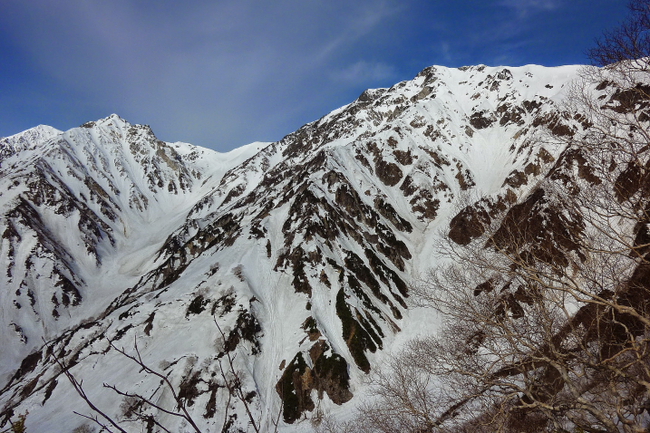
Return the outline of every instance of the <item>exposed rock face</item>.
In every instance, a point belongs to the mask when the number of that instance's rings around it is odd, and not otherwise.
[[[12,331],[0,337],[0,344],[16,350],[0,355],[1,423],[25,407],[43,406],[30,411],[30,421],[39,426],[61,411],[58,400],[75,396],[57,368],[55,357],[66,363],[111,413],[127,418],[117,402],[103,395],[101,383],[114,380],[118,387],[143,393],[161,393],[161,405],[174,406],[155,378],[145,377],[107,342],[113,340],[129,350],[136,340],[146,361],[172,379],[198,422],[206,428],[246,429],[248,410],[267,428],[281,409],[284,423],[296,423],[310,416],[320,401],[338,405],[347,403],[400,330],[412,327],[408,306],[410,279],[432,265],[438,231],[451,227],[450,238],[463,246],[480,236],[495,219],[509,213],[513,222],[493,238],[498,243],[519,229],[535,240],[549,224],[566,234],[565,250],[571,248],[571,232],[581,229],[579,216],[566,217],[547,204],[543,189],[534,189],[543,178],[568,174],[559,166],[575,163],[586,180],[592,175],[577,156],[568,157],[561,142],[539,142],[534,139],[540,128],[548,128],[560,139],[583,129],[582,119],[557,108],[567,82],[575,76],[576,68],[490,68],[483,66],[455,70],[433,67],[423,70],[414,80],[363,93],[359,99],[274,143],[236,151],[228,157],[189,145],[159,142],[148,127],[131,125],[116,115],[66,132],[40,128],[0,141],[0,206],[1,260],[9,265],[2,279],[3,326]],[[246,399],[233,399],[227,391],[230,358]],[[631,168],[621,185],[638,183]]]
[[[283,400],[283,417],[286,423],[294,423],[306,411],[312,411],[315,407],[314,402],[311,396],[312,390],[318,391],[318,398],[322,399],[325,392],[334,404],[340,405],[350,400],[353,396],[349,389],[349,376],[347,363],[344,358],[337,354],[330,355],[326,353],[330,348],[324,340],[318,340],[309,351],[312,368],[307,365],[301,353],[296,354],[295,358],[290,362],[276,386],[276,390]]]

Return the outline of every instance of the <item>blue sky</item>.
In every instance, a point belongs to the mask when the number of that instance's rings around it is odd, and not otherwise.
[[[585,53],[604,29],[611,29],[627,16],[626,0],[456,0],[452,1],[396,0],[197,0],[0,0],[0,136],[8,136],[42,123],[64,130],[116,113],[133,123],[149,124],[162,141],[185,141],[224,152],[253,141],[274,141],[354,99],[366,88],[386,87],[414,77],[421,69],[434,64],[455,67],[478,64],[517,66],[530,63],[551,66],[589,62]]]

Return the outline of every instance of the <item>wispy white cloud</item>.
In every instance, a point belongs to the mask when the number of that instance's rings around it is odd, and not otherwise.
[[[476,25],[475,29],[465,38],[465,43],[480,50],[483,58],[482,62],[493,65],[522,64],[522,55],[534,44],[538,43],[543,39],[539,36],[533,36],[540,32],[530,30],[539,27],[540,19],[551,28],[551,20],[557,20],[557,15],[566,5],[566,0],[502,0],[498,2],[499,8],[495,8],[492,15],[483,17],[484,21]]]
[[[357,84],[369,82],[379,82],[397,78],[396,77],[396,71],[393,66],[382,62],[368,62],[362,60],[349,65],[342,69],[333,72],[332,76],[335,80],[350,83]]]
[[[520,17],[527,17],[541,11],[552,11],[560,8],[565,0],[503,0],[499,3],[503,6],[514,9]]]
[[[346,80],[350,84],[381,79],[389,72],[386,66],[360,63],[345,70],[342,65],[351,64],[350,53],[383,23],[396,15],[400,8],[398,0],[318,1],[287,0],[274,2],[259,0],[194,1],[184,4],[169,0],[150,1],[130,0],[69,0],[60,2],[52,0],[6,0],[9,6],[0,22],[43,75],[57,81],[60,87],[82,94],[108,108],[106,114],[116,111],[128,118],[150,124],[165,139],[182,139],[205,145],[229,148],[249,141],[275,139],[299,126],[303,120],[337,107],[324,99]],[[283,110],[277,110],[277,103],[283,103]],[[306,97],[307,89],[314,93]]]
[[[456,60],[455,57],[454,51],[451,46],[450,41],[444,40],[437,45],[434,49],[438,54],[443,61],[444,64],[454,64]]]
[[[521,64],[523,58],[533,58],[531,46],[550,48],[554,21],[567,10],[587,12],[614,2],[607,0],[505,0],[478,3],[468,0],[449,2],[386,0],[194,0],[188,3],[171,0],[0,0],[0,126],[0,135],[19,132],[6,126],[25,112],[33,124],[44,123],[63,129],[115,112],[132,121],[150,124],[162,140],[183,140],[224,150],[256,140],[274,140],[350,101],[366,88],[384,86],[414,76],[419,70],[434,63],[450,65],[497,62]],[[591,23],[610,14],[571,13],[572,17]],[[567,50],[574,28],[557,50]]]

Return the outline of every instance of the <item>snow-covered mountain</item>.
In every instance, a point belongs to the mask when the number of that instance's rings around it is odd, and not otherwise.
[[[461,246],[481,231],[481,220],[527,199],[532,187],[563,160],[567,138],[587,127],[582,117],[564,106],[571,81],[577,77],[579,66],[548,68],[533,66],[513,68],[477,66],[455,69],[432,67],[388,89],[368,90],[353,102],[273,143],[256,143],[222,154],[183,143],[162,143],[147,126],[133,125],[115,115],[63,132],[42,125],[0,141],[0,260],[5,269],[0,276],[0,326],[0,424],[28,410],[27,431],[71,431],[89,421],[72,412],[91,413],[60,369],[65,364],[94,404],[117,419],[127,419],[140,410],[129,396],[121,396],[102,384],[146,396],[162,406],[174,409],[174,398],[158,376],[147,374],[117,349],[122,348],[168,378],[203,431],[251,431],[251,417],[262,431],[271,431],[279,418],[281,431],[304,431],[323,413],[344,417],[364,396],[364,378],[398,345],[412,336],[435,332],[436,320],[432,312],[409,307],[409,284],[439,260],[438,243],[443,229]],[[157,412],[156,417],[177,431],[191,428],[172,415]],[[238,399],[228,388],[236,380],[243,395]]]

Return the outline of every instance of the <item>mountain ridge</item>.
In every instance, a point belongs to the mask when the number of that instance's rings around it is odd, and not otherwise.
[[[413,276],[434,264],[436,237],[472,196],[491,196],[489,210],[517,203],[556,162],[564,149],[565,138],[585,127],[580,118],[561,105],[578,66],[547,68],[531,66],[517,68],[480,66],[456,69],[433,67],[391,88],[365,91],[358,99],[272,144],[257,143],[233,152],[231,158],[185,144],[160,142],[149,128],[112,116],[63,133],[46,129],[32,138],[51,147],[49,158],[33,155],[33,168],[25,168],[23,148],[2,159],[2,261],[14,263],[2,304],[14,306],[12,315],[3,310],[3,323],[15,331],[0,342],[19,350],[4,359],[0,379],[3,420],[29,407],[31,425],[40,426],[65,407],[56,396],[71,395],[52,356],[71,364],[96,399],[121,417],[119,406],[102,392],[101,382],[115,378],[124,389],[130,387],[137,372],[107,343],[129,336],[140,342],[148,363],[164,369],[187,394],[184,401],[209,429],[230,423],[232,428],[246,428],[245,403],[229,400],[218,377],[225,359],[233,352],[243,388],[252,395],[250,403],[261,424],[270,429],[281,407],[285,430],[320,411],[336,413],[340,405],[363,393],[362,380],[392,341],[418,332],[407,302]],[[155,393],[160,388],[150,379],[140,379],[137,389]],[[2,150],[31,134],[27,132],[0,140]],[[471,217],[458,225],[461,238],[471,233]],[[541,127],[550,129],[557,140],[538,141]],[[61,415],[57,419],[71,431],[76,422]],[[94,366],[106,369],[99,378]],[[56,286],[40,283],[44,277]],[[44,323],[44,332],[33,324]]]

